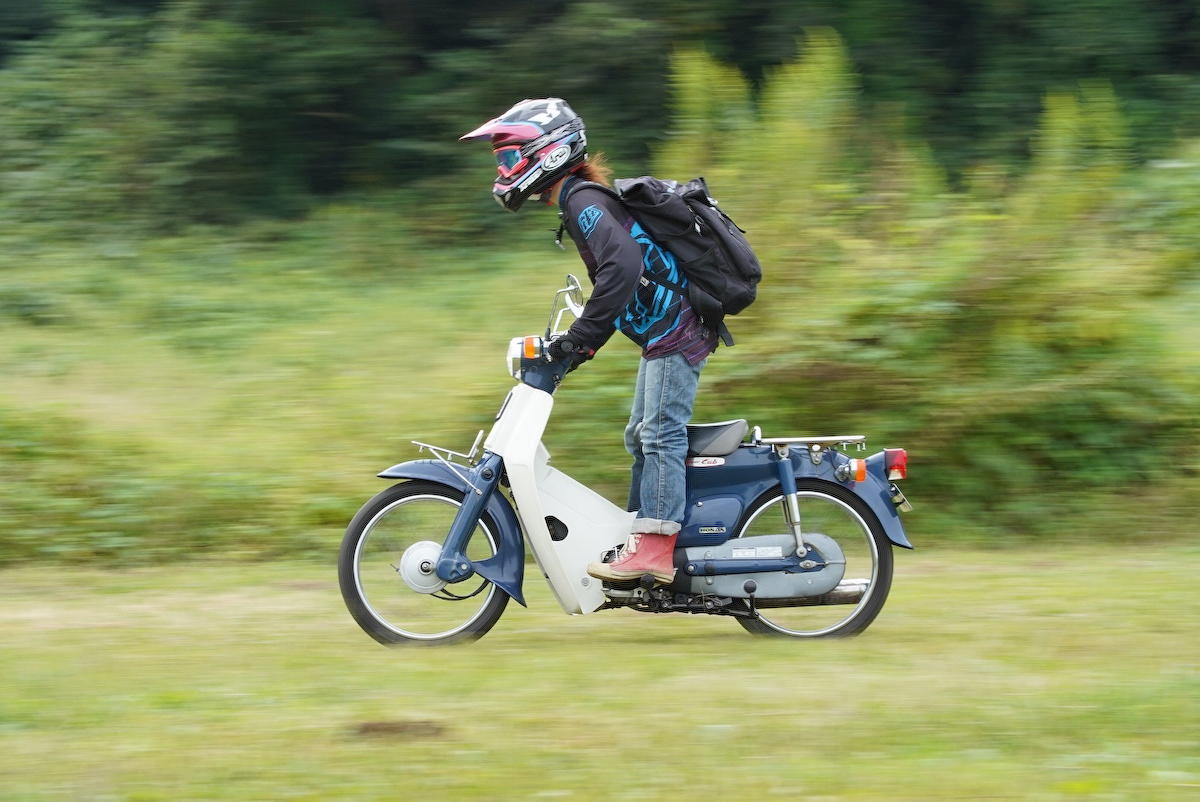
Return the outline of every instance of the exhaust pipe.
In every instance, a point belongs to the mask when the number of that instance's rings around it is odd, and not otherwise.
[[[843,579],[834,589],[822,595],[774,599],[755,599],[755,606],[759,608],[769,608],[830,605],[857,604],[866,594],[870,586],[870,579]]]

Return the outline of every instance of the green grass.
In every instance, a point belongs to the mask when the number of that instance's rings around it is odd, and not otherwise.
[[[885,800],[1066,799],[1187,800],[1200,796],[1199,598],[1195,591],[1200,549],[1183,545],[1130,548],[1111,538],[1083,547],[972,551],[941,548],[914,531],[921,552],[899,552],[893,598],[864,636],[848,641],[798,642],[752,638],[729,620],[612,611],[579,618],[562,615],[544,586],[529,579],[530,610],[512,604],[493,632],[475,644],[445,649],[384,649],[360,633],[342,607],[331,567],[306,563],[182,564],[108,572],[90,568],[23,567],[0,573],[0,793],[6,800],[355,799],[646,799],[651,798]]]

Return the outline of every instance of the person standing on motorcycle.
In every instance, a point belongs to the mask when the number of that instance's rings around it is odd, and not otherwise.
[[[608,185],[609,170],[600,157],[588,160],[584,123],[561,98],[524,100],[459,139],[489,139],[498,164],[493,196],[502,207],[515,212],[531,197],[558,207],[563,226],[575,243],[595,290],[567,333],[547,345],[550,358],[580,362],[591,358],[618,329],[643,350],[624,444],[634,459],[628,510],[636,513],[630,538],[612,562],[589,564],[589,575],[607,581],[635,580],[648,573],[664,584],[674,579],[673,550],[685,513],[687,433],[700,373],[719,338],[704,326],[680,289],[688,285],[672,254],[657,245],[614,196],[586,182]]]

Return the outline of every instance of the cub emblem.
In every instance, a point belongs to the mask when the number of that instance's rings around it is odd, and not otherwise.
[[[725,459],[720,457],[694,457],[686,460],[685,465],[692,467],[711,467],[720,466],[725,464]]]

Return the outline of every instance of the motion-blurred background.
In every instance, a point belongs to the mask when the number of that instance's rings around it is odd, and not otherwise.
[[[0,798],[17,800],[673,798],[699,790],[715,799],[1193,799],[1200,785],[1195,522],[1200,468],[1200,9],[1193,0],[601,0],[429,3],[398,0],[0,0]],[[725,618],[604,614],[566,619],[530,565],[527,610],[513,604],[487,639],[453,650],[384,651],[356,629],[338,597],[332,565],[342,530],[360,503],[383,486],[375,472],[416,455],[411,438],[465,450],[512,385],[503,361],[509,337],[539,332],[565,272],[584,273],[576,254],[554,248],[555,211],[532,205],[512,216],[489,198],[495,165],[486,147],[456,137],[525,97],[564,96],[589,124],[589,141],[623,176],[704,177],[766,265],[758,303],[729,323],[739,343],[714,355],[703,377],[696,419],[747,418],[767,435],[868,433],[871,447],[909,449],[907,530],[918,551],[896,553],[897,578],[885,612],[862,639],[821,643],[753,639]],[[617,337],[560,389],[546,440],[557,467],[623,501],[628,461],[621,443],[638,353]]]
[[[552,245],[555,213],[537,206],[510,216],[490,202],[491,154],[455,137],[523,97],[564,96],[587,121],[593,150],[606,153],[619,175],[706,176],[716,196],[749,233],[767,268],[758,303],[731,323],[740,344],[710,360],[696,419],[746,417],[772,435],[867,432],[873,445],[910,449],[914,539],[1160,537],[1189,532],[1197,492],[1200,325],[1200,13],[1193,2],[1106,0],[770,2],[467,2],[208,0],[27,0],[0,9],[0,561],[155,561],[189,555],[331,555],[337,534],[384,466],[411,456],[410,437],[464,447],[489,420],[510,383],[501,364],[507,338],[541,329],[550,292],[581,263]],[[547,440],[559,465],[621,498],[627,462],[619,443],[636,353],[617,339],[564,390]]]

